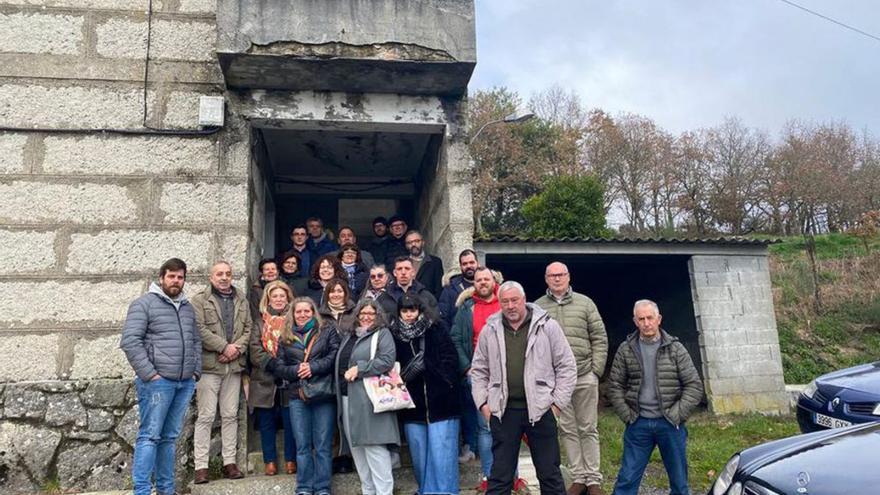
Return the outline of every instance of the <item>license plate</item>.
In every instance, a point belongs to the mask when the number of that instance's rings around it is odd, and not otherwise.
[[[829,428],[841,428],[853,425],[851,422],[827,416],[822,414],[816,413],[815,415],[814,422],[819,425]]]

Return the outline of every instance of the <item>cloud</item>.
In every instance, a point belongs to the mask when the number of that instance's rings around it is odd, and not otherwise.
[[[478,65],[471,83],[471,90],[503,85],[518,91],[524,97],[555,84],[578,91],[588,106],[647,115],[672,132],[714,125],[729,115],[738,115],[747,124],[776,133],[787,119],[819,120],[844,119],[856,128],[866,127],[880,136],[880,92],[876,90],[880,68],[876,61],[880,43],[778,2],[763,0],[728,2],[558,0],[554,2],[477,0]],[[804,5],[871,32],[880,33],[880,21],[873,0],[854,0],[845,4],[800,0]]]

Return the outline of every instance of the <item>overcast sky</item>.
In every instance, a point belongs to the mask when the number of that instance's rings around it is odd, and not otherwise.
[[[880,136],[880,41],[861,35],[775,0],[476,0],[478,62],[469,90],[506,86],[517,91],[527,100],[530,93],[556,84],[577,91],[588,108],[598,107],[613,113],[624,111],[646,115],[674,133],[719,124],[726,115],[739,116],[746,125],[763,128],[775,136],[786,121],[793,118],[821,121],[841,118],[857,129],[868,128],[875,137]],[[799,4],[880,37],[880,0],[793,0]]]

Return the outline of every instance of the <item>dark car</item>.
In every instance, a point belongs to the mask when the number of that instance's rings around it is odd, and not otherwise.
[[[838,429],[826,430],[782,439],[752,447],[732,456],[709,491],[709,495],[859,495],[880,493],[880,468],[877,463],[880,456],[880,421]]]
[[[854,424],[880,420],[880,361],[874,363],[862,365],[837,371],[823,375],[811,382],[799,396],[797,407],[797,418],[801,431],[805,433],[826,429],[845,427]]]

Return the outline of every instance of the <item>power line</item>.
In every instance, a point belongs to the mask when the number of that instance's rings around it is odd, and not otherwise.
[[[790,0],[778,0],[786,4],[833,23],[862,35],[873,39],[880,42],[880,37],[867,32],[817,12],[802,6]]]

